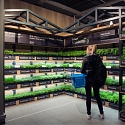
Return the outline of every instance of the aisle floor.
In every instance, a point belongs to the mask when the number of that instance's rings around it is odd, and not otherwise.
[[[7,116],[6,121],[6,125],[125,125],[125,122],[122,121],[118,119],[118,111],[110,108],[104,107],[105,117],[103,120],[98,117],[98,108],[96,104],[94,103],[92,103],[92,118],[91,120],[87,120],[86,117],[86,112],[85,101],[81,99],[76,98],[66,95],[63,95],[59,96],[42,100],[30,103],[24,104],[17,106],[6,108],[6,114]]]

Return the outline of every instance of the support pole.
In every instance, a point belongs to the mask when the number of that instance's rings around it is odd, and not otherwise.
[[[121,9],[119,9],[119,17],[120,15],[119,22],[119,54],[120,58],[123,52],[123,49],[122,51],[123,48],[123,44],[121,39],[120,41],[121,36],[120,38],[120,34],[122,30],[122,22],[121,13]],[[122,67],[119,67],[119,86],[122,86],[122,80],[123,72]],[[122,109],[122,95],[119,91],[119,113]],[[119,63],[119,65],[120,65],[120,64]]]
[[[4,81],[3,83],[4,79],[4,67],[3,69],[4,65],[4,0],[0,0],[0,19],[1,17],[0,22],[0,124],[4,124],[5,122],[6,115],[5,114],[4,98]]]

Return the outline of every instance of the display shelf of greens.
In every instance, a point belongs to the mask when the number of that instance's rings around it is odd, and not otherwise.
[[[108,106],[115,109],[119,109],[118,108],[119,94],[115,92],[110,92],[108,91],[104,92],[106,91],[101,91],[100,94],[101,99],[106,101],[110,103],[108,103],[109,105]],[[124,100],[125,102],[125,99]]]
[[[54,84],[59,83],[61,83],[65,81],[65,79],[69,79],[70,77],[70,75],[65,73],[60,73],[62,74],[44,75],[37,76],[22,78],[18,79],[14,79],[14,77],[9,77],[4,79],[5,84],[4,86],[5,90],[19,89],[29,87],[37,86],[46,85],[54,83]]]
[[[57,86],[50,88],[43,88],[42,90],[38,90],[29,92],[19,93],[21,94],[6,95],[5,98],[5,104],[6,108],[8,106],[17,105],[23,103],[29,102],[37,100],[46,99],[44,98],[49,98],[50,96],[50,94],[54,94],[54,96],[57,96],[57,92],[59,96],[60,95],[63,94],[64,87],[62,86],[64,85],[59,85],[61,86]]]
[[[65,93],[64,91],[65,94],[70,96],[74,96],[75,92],[75,90],[74,86],[66,85],[68,86],[64,86],[64,89]]]
[[[17,89],[17,85],[18,85],[18,89],[21,88],[34,86],[43,85],[54,83],[66,82],[67,83],[72,83],[72,80],[70,78],[70,74],[65,73],[61,73],[61,74],[42,75],[29,77],[22,78],[18,78],[16,79],[13,77],[5,77],[4,81],[5,85],[5,90],[13,89]],[[107,77],[105,84],[106,85],[108,86],[102,89],[118,91],[119,89],[119,82],[118,80]],[[38,83],[40,84],[35,84]],[[124,83],[124,80],[123,81]]]
[[[86,96],[85,89],[86,88],[74,88],[73,86],[64,84],[62,85],[55,86],[51,88],[44,88],[40,90],[33,91],[21,93],[20,94],[6,95],[5,98],[5,106],[8,106],[18,104],[17,102],[16,104],[17,100],[19,103],[19,104],[26,102],[37,100],[43,99],[45,98],[49,98],[50,96],[50,94],[54,94],[54,96],[65,94],[67,95],[74,96],[74,94],[77,94],[77,97],[80,98],[85,99],[85,94]],[[113,108],[117,108],[118,106],[118,102],[119,94],[115,92],[104,91],[100,91],[100,96],[103,101],[105,101],[109,102],[109,107]],[[125,96],[123,96],[123,103],[125,103]],[[94,96],[93,94],[91,95]],[[93,93],[93,91],[91,92]]]
[[[57,53],[58,52],[15,52],[8,50],[6,50],[4,51],[5,55],[16,55],[27,56],[25,55],[30,56],[36,56],[51,57],[82,57],[86,55],[86,50],[76,50],[64,52],[61,51]],[[118,56],[119,54],[119,48],[108,48],[106,49],[99,49],[97,50],[97,54],[101,56],[108,56],[106,55],[114,56]],[[125,47],[123,48],[124,50],[125,48]]]
[[[11,75],[16,74],[14,75],[19,74],[17,75],[22,74],[38,73],[54,72],[62,72],[66,71],[71,72],[71,71],[80,72],[81,70],[82,63],[71,63],[73,64],[67,63],[63,63],[61,64],[35,64],[31,65],[29,64],[18,66],[21,68],[14,68],[14,66],[12,65],[8,65],[6,66],[5,64],[5,68],[4,73],[6,75]],[[108,70],[108,74],[111,75],[118,75],[119,70],[117,65],[112,65],[111,63],[111,67],[110,64],[109,65],[105,64],[106,65],[109,67],[110,66],[110,68],[106,69]]]
[[[105,89],[117,91],[119,91],[119,80],[114,79],[107,77],[106,80],[105,85],[107,85],[107,87]]]
[[[64,63],[57,64],[59,63],[55,64],[49,63],[45,63],[31,64],[33,65],[29,64],[19,65],[18,67],[15,65],[5,65],[4,68],[5,70],[9,69],[7,70],[12,69],[14,70],[15,69],[37,69],[41,68],[39,69],[44,68],[46,69],[47,67],[48,69],[53,68],[73,68],[71,67],[76,68],[81,68],[82,64],[81,62],[76,62],[72,63],[74,62],[70,63],[66,62]],[[104,65],[108,67],[109,66],[110,66],[109,69],[118,69],[119,68],[119,64],[105,63],[104,61]]]
[[[86,95],[85,88],[75,88],[75,94],[77,94],[77,98],[86,99]]]
[[[119,69],[119,64],[117,63],[113,63],[103,62],[103,63],[106,67],[108,70],[115,69]]]
[[[34,82],[38,82],[46,80],[51,80],[60,79],[69,78],[70,77],[69,74],[61,73],[62,74],[57,74],[53,75],[55,74],[51,75],[42,75],[29,77],[21,78],[14,79],[14,77],[12,77],[4,78],[4,81],[5,85],[10,84],[14,84],[12,83],[17,84],[21,83]]]

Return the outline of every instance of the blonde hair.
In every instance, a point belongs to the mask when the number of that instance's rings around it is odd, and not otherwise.
[[[91,54],[95,54],[97,49],[97,46],[95,45],[89,45],[86,50],[86,53],[89,54],[90,53]]]

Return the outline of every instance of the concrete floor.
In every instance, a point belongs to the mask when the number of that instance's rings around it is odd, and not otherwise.
[[[81,99],[76,98],[66,95],[61,95],[63,96],[59,96],[42,100],[34,102],[24,104],[17,106],[6,108],[6,113],[7,117],[6,120],[6,125],[125,125],[125,123],[118,119],[118,111],[110,108],[104,107],[105,117],[105,119],[103,120],[98,117],[98,113],[99,114],[97,105],[94,103],[92,103],[92,118],[91,120],[87,120],[86,115],[86,110],[85,101]]]

